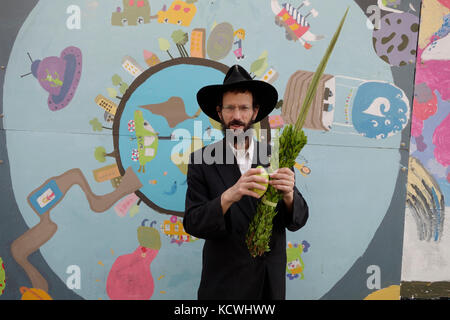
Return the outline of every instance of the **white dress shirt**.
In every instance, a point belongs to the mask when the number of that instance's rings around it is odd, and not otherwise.
[[[237,149],[230,143],[231,150],[232,148],[233,153],[237,160],[237,163],[239,167],[241,174],[243,174],[248,170],[251,168],[252,164],[254,149],[254,147],[253,138],[249,138],[249,145],[248,149],[242,148]]]

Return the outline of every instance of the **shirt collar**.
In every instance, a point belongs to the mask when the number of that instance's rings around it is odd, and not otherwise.
[[[230,141],[229,145],[231,148],[235,157],[237,158],[239,153],[240,155],[247,156],[250,158],[254,157],[253,156],[254,148],[253,137],[250,137],[249,141],[249,145],[248,149],[245,150],[245,152],[242,152],[242,149],[238,149],[234,148],[234,146]]]

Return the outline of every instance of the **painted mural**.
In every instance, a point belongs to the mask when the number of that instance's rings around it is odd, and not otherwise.
[[[288,299],[362,299],[378,292],[395,299],[401,279],[402,247],[405,201],[420,243],[445,243],[445,199],[448,189],[447,126],[445,77],[440,80],[425,75],[414,83],[414,70],[426,72],[443,69],[448,23],[445,14],[426,42],[419,33],[421,1],[305,0],[184,0],[86,0],[76,3],[66,1],[23,1],[21,17],[15,17],[16,34],[1,35],[10,49],[2,79],[2,151],[7,157],[1,165],[6,174],[0,180],[7,187],[0,197],[7,204],[1,209],[0,274],[0,299],[141,299],[196,299],[200,276],[203,241],[185,233],[182,224],[189,153],[222,138],[220,125],[201,112],[194,95],[202,86],[222,82],[228,67],[237,63],[245,67],[254,78],[272,83],[280,93],[277,108],[256,127],[256,139],[272,143],[284,124],[292,123],[300,111],[303,96],[346,7],[349,12],[339,40],[326,69],[304,126],[309,141],[295,162],[297,186],[309,204],[311,214],[307,226],[297,233],[287,233],[286,287]],[[438,8],[449,6],[442,0]]]
[[[449,245],[449,225],[448,221],[450,190],[450,94],[449,90],[450,84],[449,76],[450,72],[450,2],[426,0],[422,4],[422,19],[418,45],[411,133],[411,137],[406,205],[404,243],[402,272],[401,293],[405,298],[434,299],[450,296],[450,256],[447,249]]]

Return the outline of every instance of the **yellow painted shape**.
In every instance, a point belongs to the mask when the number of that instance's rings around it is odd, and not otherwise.
[[[291,26],[290,24],[290,29],[292,29],[294,31],[298,29],[299,27],[299,25],[297,24],[292,24]]]
[[[34,288],[20,287],[20,291],[22,295],[21,300],[53,300],[49,294],[43,290],[42,289]]]
[[[103,182],[120,176],[120,173],[117,164],[113,164],[97,169],[93,170],[93,172],[94,178],[96,182]]]
[[[310,174],[311,171],[310,170],[307,166],[306,168],[304,161],[302,164],[300,164],[297,162],[295,162],[294,167],[299,170],[300,173],[305,177]]]
[[[255,131],[255,135],[258,141],[261,141],[261,127],[260,122],[253,124],[253,128]]]
[[[222,126],[221,128],[221,123],[212,119],[213,118],[209,118],[209,121],[213,127],[214,128],[218,130],[221,130]]]
[[[376,291],[368,295],[364,300],[400,300],[400,285],[391,285],[391,286]]]
[[[115,103],[103,96],[104,95],[98,94],[95,99],[95,103],[100,107],[107,111],[108,112],[113,115],[115,115],[116,112],[118,107]]]
[[[187,172],[190,154],[195,151],[202,148],[204,146],[201,138],[197,137],[194,136],[189,148],[185,151],[182,153],[173,153],[171,156],[171,160],[179,169],[184,175],[187,175]]]
[[[431,37],[435,32],[439,30],[443,23],[443,17],[450,13],[450,9],[444,6],[435,0],[423,0],[422,3],[420,25],[419,38],[418,42],[421,49],[425,48],[429,42]]]
[[[172,2],[170,8],[166,11],[158,11],[158,23],[167,23],[184,26],[189,26],[196,13],[197,7],[193,4],[189,4],[180,0],[176,0]],[[180,7],[182,8],[176,10],[174,9]],[[188,12],[184,11],[187,10]]]
[[[166,235],[173,236],[177,236],[181,239],[182,236],[188,236],[190,235],[185,232],[183,225],[181,221],[178,221],[175,223],[170,222],[172,221],[166,220],[163,223],[163,231]]]
[[[413,157],[410,157],[409,160],[408,181],[407,186],[407,198],[415,197],[415,201],[419,202],[422,206],[426,208],[430,204],[434,203],[433,195],[427,191],[427,187],[430,191],[433,186],[434,188],[438,199],[442,199],[442,194],[435,180],[432,178],[428,172],[419,161],[419,160]],[[412,186],[416,186],[423,193],[420,195],[418,195],[415,188]],[[422,196],[424,197],[427,203],[424,202]]]
[[[290,15],[287,13],[285,13],[282,17],[283,21],[285,21],[290,18]]]

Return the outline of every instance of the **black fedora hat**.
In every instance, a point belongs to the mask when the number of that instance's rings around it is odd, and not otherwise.
[[[244,68],[238,65],[233,65],[228,71],[224,79],[223,84],[209,85],[202,88],[197,92],[197,100],[200,107],[205,114],[216,121],[221,122],[216,109],[216,107],[221,103],[224,92],[237,88],[245,88],[252,92],[254,101],[259,106],[259,110],[254,122],[259,122],[272,112],[275,107],[278,100],[278,94],[276,89],[270,84],[266,82],[258,80],[254,80]]]

